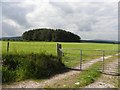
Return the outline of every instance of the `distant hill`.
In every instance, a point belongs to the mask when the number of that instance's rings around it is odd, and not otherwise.
[[[83,42],[84,44],[84,42],[93,43],[107,43],[116,44],[120,44],[120,41],[116,41],[108,40],[82,40],[79,42]]]
[[[14,37],[4,37],[0,38],[0,40],[7,41],[7,40],[14,41],[22,41],[23,40],[21,36],[18,36]]]
[[[116,41],[108,40],[80,40],[81,43],[106,43],[110,44],[108,43],[115,44],[120,44],[120,41]],[[7,40],[14,41],[22,41],[22,39],[23,41],[22,36],[17,36],[15,37],[4,37],[0,38],[0,40],[7,41]]]

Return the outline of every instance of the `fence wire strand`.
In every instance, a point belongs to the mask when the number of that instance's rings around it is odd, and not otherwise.
[[[98,50],[83,49],[77,49],[71,48],[73,49],[68,48],[64,48],[59,50],[63,53],[63,58],[67,57],[67,58],[71,60],[76,59],[80,60],[79,61],[80,66],[80,70],[82,70],[82,67],[83,61],[92,60],[94,59],[92,58],[96,59],[94,58],[102,56],[101,57],[103,58],[100,58],[104,60],[98,62],[102,63],[102,66],[99,67],[98,65],[99,68],[97,69],[100,70],[102,72],[107,72],[103,69],[106,68],[106,69],[109,67],[105,67],[105,61],[108,60],[104,57],[106,56],[110,56],[108,55],[115,56],[119,55],[120,51],[118,50],[100,50],[96,49]],[[116,72],[117,71],[113,72],[116,73]]]

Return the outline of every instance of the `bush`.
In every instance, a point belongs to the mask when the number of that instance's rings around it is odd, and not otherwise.
[[[2,78],[3,83],[8,82],[17,81],[33,78],[44,78],[49,77],[54,74],[59,72],[60,71],[64,69],[64,65],[60,62],[59,61],[57,58],[57,57],[51,55],[47,55],[43,53],[39,54],[32,54],[34,53],[27,55],[13,55],[9,54],[7,55],[3,55],[3,70],[2,68],[3,74],[3,80]]]
[[[2,73],[3,73],[2,77],[2,81],[3,83],[6,82],[14,82],[16,79],[16,71],[9,70],[8,67],[4,67],[6,66],[2,67]]]

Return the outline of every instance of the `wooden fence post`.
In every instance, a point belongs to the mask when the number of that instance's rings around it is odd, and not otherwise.
[[[8,39],[7,46],[7,54],[9,51],[9,41]]]
[[[105,51],[103,49],[103,67],[102,72],[104,72],[104,61]]]
[[[80,70],[82,70],[82,48],[80,51]]]
[[[61,62],[62,57],[62,53],[61,48],[62,50],[62,45],[57,43],[57,55],[60,62]]]

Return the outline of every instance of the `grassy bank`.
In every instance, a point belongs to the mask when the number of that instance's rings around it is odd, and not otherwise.
[[[47,78],[57,73],[59,73],[66,68],[64,66],[60,61],[59,63],[58,58],[52,55],[47,55],[43,53],[42,54],[38,54],[30,53],[32,54],[25,55],[17,54],[19,55],[6,54],[8,55],[3,55],[3,65],[2,70],[3,74],[2,81],[3,83],[7,83],[12,82],[19,81],[27,79],[40,79]]]

